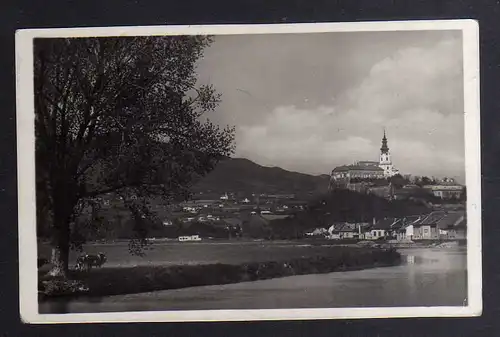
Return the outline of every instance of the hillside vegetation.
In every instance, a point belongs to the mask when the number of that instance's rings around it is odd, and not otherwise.
[[[424,214],[432,211],[424,203],[407,200],[389,200],[373,195],[360,193],[347,190],[335,190],[312,200],[305,211],[298,212],[288,219],[274,220],[269,223],[274,238],[297,238],[302,236],[305,231],[319,227],[327,227],[336,222],[372,222],[373,218],[378,219],[386,217],[402,217],[411,215]]]
[[[193,192],[204,192],[209,191],[220,194],[227,192],[254,193],[292,193],[301,194],[326,192],[329,181],[329,175],[324,175],[316,176],[295,172],[288,171],[278,167],[264,167],[246,159],[236,158],[228,158],[218,163],[215,169],[206,176],[197,182],[192,188]]]

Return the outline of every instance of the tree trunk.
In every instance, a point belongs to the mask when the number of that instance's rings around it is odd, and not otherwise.
[[[66,279],[68,275],[69,257],[69,224],[65,217],[56,217],[54,220],[54,226],[52,236],[52,248],[51,263],[53,267],[49,273],[50,276],[61,277]]]
[[[53,266],[49,273],[50,276],[65,278],[67,278],[68,274],[68,265],[69,249],[59,246],[57,246],[52,248],[51,262]]]

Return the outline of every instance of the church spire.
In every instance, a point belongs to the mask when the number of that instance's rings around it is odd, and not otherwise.
[[[381,153],[383,153],[387,154],[389,151],[389,149],[387,143],[386,132],[384,127],[384,134],[382,140],[382,146],[380,150],[381,150]]]

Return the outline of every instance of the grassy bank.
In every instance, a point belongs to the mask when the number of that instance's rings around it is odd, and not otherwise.
[[[65,281],[43,277],[39,277],[40,300],[57,297],[70,296],[105,296],[145,292],[208,285],[225,284],[268,279],[296,275],[327,273],[338,271],[353,270],[399,264],[401,256],[394,250],[341,247],[336,247],[329,255],[285,259],[273,261],[255,262],[236,264],[173,265],[167,266],[141,266],[118,268],[105,268],[93,270],[89,273],[80,273],[72,271],[70,275],[70,281]]]

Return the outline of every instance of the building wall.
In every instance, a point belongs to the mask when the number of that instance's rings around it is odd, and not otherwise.
[[[459,185],[433,185],[429,186],[425,186],[426,189],[430,191],[434,195],[442,199],[459,198],[463,192],[463,187]]]
[[[337,179],[350,179],[354,178],[375,179],[379,179],[384,178],[384,173],[383,171],[375,170],[358,170],[352,169],[354,170],[336,172],[332,172],[332,178]]]
[[[414,230],[413,225],[410,225],[405,228],[401,230],[398,231],[396,235],[397,240],[412,240],[414,236]]]
[[[357,238],[359,237],[359,233],[357,232],[341,232],[340,235],[341,238],[348,239]]]
[[[413,238],[416,239],[438,239],[439,237],[439,233],[435,225],[423,225],[414,228],[414,233]]]
[[[371,239],[375,240],[379,238],[387,236],[386,235],[386,231],[382,229],[372,229],[370,232],[370,239]]]

